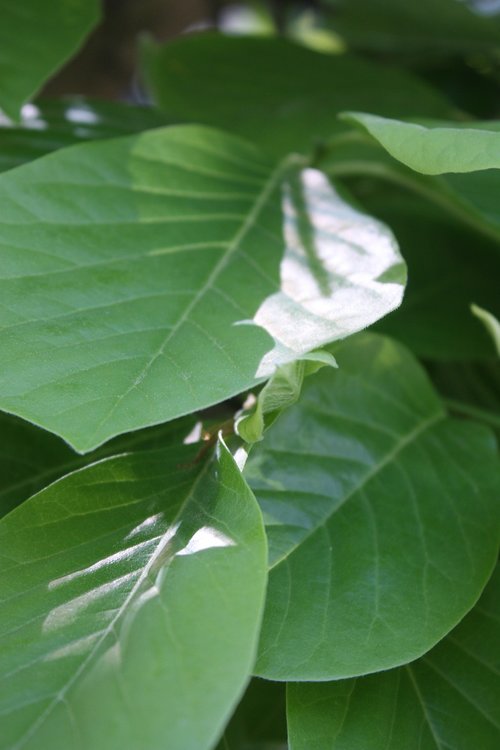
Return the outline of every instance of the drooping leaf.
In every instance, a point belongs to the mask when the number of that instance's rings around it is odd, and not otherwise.
[[[399,0],[323,0],[325,7],[333,10],[331,17],[332,28],[343,36],[353,48],[373,52],[394,52],[405,56],[417,54],[420,61],[430,54],[441,56],[453,54],[468,54],[479,51],[494,51],[500,47],[500,30],[499,25],[475,13],[460,0],[420,0],[416,2],[407,2]]]
[[[303,358],[279,367],[262,389],[256,398],[255,403],[250,409],[244,410],[236,420],[235,424],[238,435],[248,443],[258,442],[262,439],[265,432],[284,410],[288,408],[299,399],[304,379],[307,375],[315,373],[323,366],[337,366],[334,358],[328,351],[320,350],[311,353]]]
[[[223,128],[252,140],[271,154],[281,156],[292,151],[309,152],[316,142],[330,138],[333,132],[344,129],[336,118],[340,111],[355,108],[395,117],[411,116],[450,117],[450,105],[428,86],[408,73],[345,55],[321,54],[279,37],[230,37],[214,34],[186,36],[162,47],[147,45],[144,56],[146,75],[157,103],[169,116],[182,121],[192,121]]]
[[[166,118],[158,111],[149,107],[135,107],[123,103],[89,100],[78,97],[66,98],[68,99],[43,101],[23,106],[21,121],[17,124],[0,120],[0,172],[33,160],[58,149],[83,141],[115,137],[154,128],[165,124]]]
[[[500,122],[472,122],[462,123],[436,122],[424,125],[358,112],[343,113],[343,119],[360,125],[387,150],[390,155],[412,169],[423,174],[436,175],[447,173],[464,173],[495,168],[500,168]]]
[[[305,383],[300,402],[283,414],[251,452],[245,472],[263,510],[269,542],[270,578],[256,674],[278,680],[324,680],[364,674],[393,667],[420,656],[451,630],[476,601],[496,561],[499,537],[498,499],[500,484],[495,440],[490,431],[477,424],[447,418],[437,395],[420,367],[407,350],[388,339],[366,334],[333,349],[340,369],[325,368]]]
[[[272,168],[253,147],[224,134],[194,125],[151,131],[139,136],[77,146],[0,175],[0,407],[62,436],[79,451],[89,451],[116,434],[165,421],[223,400],[267,378],[276,367],[369,325],[400,304],[406,272],[391,231],[345,202],[319,171],[299,168],[293,159]]]
[[[404,667],[368,677],[322,684],[292,684],[288,686],[288,723],[291,750],[361,750],[469,750],[473,748],[497,750],[500,738],[500,641],[498,637],[498,620],[500,616],[500,572],[498,567],[479,603],[455,630],[424,657]]]
[[[15,510],[0,522],[0,598],[2,614],[0,629],[0,705],[2,750],[79,749],[111,750],[166,747],[173,750],[212,748],[239,698],[252,667],[264,595],[266,572],[266,544],[258,507],[228,451],[222,444],[215,462],[191,464],[196,446],[136,454],[105,460],[62,479]]]
[[[473,314],[483,323],[492,339],[496,350],[500,357],[500,321],[488,311],[474,304],[471,307]]]
[[[16,119],[22,104],[35,94],[46,80],[76,51],[87,34],[98,21],[100,4],[98,0],[52,0],[47,3],[40,0],[23,0],[17,3],[10,0],[0,0],[0,106],[9,117]]]
[[[99,449],[83,457],[76,453],[61,439],[25,421],[6,414],[0,414],[0,517],[7,514],[16,506],[57,479],[79,468],[108,456],[116,455],[131,451],[160,449],[165,444],[176,442],[179,446],[195,426],[195,419],[193,414],[157,427],[149,428],[115,438]]]

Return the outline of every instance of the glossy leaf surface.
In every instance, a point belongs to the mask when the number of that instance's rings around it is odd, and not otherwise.
[[[480,425],[449,419],[423,371],[406,349],[382,337],[364,335],[333,349],[340,369],[325,368],[305,383],[300,403],[285,412],[251,453],[245,472],[263,510],[269,542],[270,580],[256,673],[272,679],[323,680],[360,675],[396,666],[418,657],[451,630],[476,601],[495,563],[499,537],[498,497],[500,480],[494,435]]]
[[[164,115],[151,107],[135,107],[121,103],[90,100],[78,97],[73,97],[60,100],[44,100],[23,106],[19,124],[0,120],[0,170],[4,171],[33,160],[58,149],[84,141],[116,137],[154,128],[166,124]]]
[[[344,113],[344,118],[361,126],[385,148],[391,156],[417,172],[432,175],[448,173],[464,173],[500,167],[500,122],[470,123],[435,123],[431,125],[423,125],[357,112]]]
[[[17,118],[21,105],[38,91],[41,86],[78,48],[87,34],[98,21],[100,4],[97,0],[51,0],[48,4],[37,0],[23,0],[17,3],[10,0],[0,0],[0,16],[2,20],[0,27],[0,108],[10,117]]]
[[[198,448],[194,446],[112,458],[72,474],[34,497],[0,522],[1,557],[0,592],[2,615],[0,631],[0,712],[2,717],[1,750],[50,748],[57,750],[97,748],[105,750],[167,747],[171,750],[212,748],[242,691],[253,663],[266,580],[266,544],[259,510],[235,463],[223,445],[215,462],[190,464]]]
[[[498,637],[498,620],[500,616],[500,572],[498,568],[478,604],[454,631],[425,656],[405,667],[368,677],[325,684],[293,684],[288,686],[288,723],[291,750],[360,750],[469,750],[473,748],[496,750],[500,737],[500,688],[498,678],[500,666],[500,643]]]
[[[60,152],[0,176],[0,359],[0,406],[62,436],[79,451],[88,451],[116,434],[162,422],[226,399],[272,374],[276,366],[368,326],[401,303],[406,271],[390,230],[347,204],[318,170],[299,169],[293,160],[272,168],[249,144],[205,128],[181,126],[108,142],[88,144]]]
[[[388,116],[449,116],[450,106],[440,95],[411,74],[346,55],[321,54],[281,38],[247,37],[232,38],[214,34],[188,35],[163,47],[147,47],[145,51],[146,74],[157,103],[171,117],[220,127],[239,134],[255,142],[271,154],[280,156],[291,151],[309,152],[319,141],[330,138],[333,132],[343,129],[336,116],[342,110],[357,108]]]

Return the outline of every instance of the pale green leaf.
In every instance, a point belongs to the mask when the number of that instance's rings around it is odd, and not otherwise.
[[[4,171],[40,157],[55,150],[84,141],[114,137],[139,132],[166,124],[166,117],[155,109],[148,107],[135,107],[122,103],[90,100],[79,97],[72,97],[58,100],[41,100],[23,107],[20,122],[16,123],[0,119],[0,171]]]
[[[146,76],[158,105],[171,117],[181,121],[198,122],[223,128],[248,138],[264,148],[268,153],[281,156],[291,151],[309,152],[319,141],[330,138],[332,132],[343,128],[337,120],[337,113],[347,109],[360,109],[391,117],[417,116],[450,117],[450,105],[433,89],[409,73],[347,55],[336,55],[319,53],[279,37],[228,37],[215,34],[187,35],[161,48],[150,44],[144,50]]]
[[[255,404],[247,411],[243,411],[241,415],[237,417],[235,424],[237,433],[248,443],[260,441],[263,437],[265,431],[284,410],[288,408],[299,399],[304,379],[308,374],[312,374],[325,365],[337,367],[334,357],[328,352],[320,350],[312,352],[303,359],[299,359],[278,368],[257,396]]]
[[[103,461],[64,478],[17,508],[0,522],[1,559],[0,700],[1,750],[68,750],[133,750],[166,747],[170,750],[207,750],[214,745],[241,694],[253,664],[266,580],[266,545],[258,506],[223,444],[215,461],[191,464],[197,446],[128,455]]]
[[[500,357],[500,321],[488,311],[474,304],[471,307],[473,314],[484,324],[494,343],[496,350]]]
[[[498,637],[498,621],[500,617],[500,572],[498,567],[479,603],[452,633],[421,659],[404,667],[368,677],[325,684],[291,684],[288,688],[288,716],[290,748],[296,750],[405,750],[497,750],[500,740],[500,641]]]
[[[273,679],[304,680],[336,679],[387,669],[420,656],[451,630],[476,601],[496,561],[499,537],[498,497],[500,486],[496,446],[493,434],[479,424],[449,419],[423,371],[406,349],[382,337],[366,334],[333,349],[340,369],[325,368],[305,383],[299,403],[286,411],[252,450],[245,472],[263,510],[269,542],[270,578],[256,674]]]
[[[10,0],[0,0],[0,106],[10,118],[17,118],[21,105],[38,91],[42,85],[79,47],[87,34],[98,21],[100,4],[99,0],[52,0],[45,2],[38,0],[24,0],[17,2]]]
[[[392,234],[386,227],[347,204],[319,170],[298,168],[294,160],[270,167],[254,148],[234,138],[202,127],[179,126],[112,141],[82,145],[53,154],[0,176],[0,407],[62,436],[79,451],[89,451],[114,435],[168,420],[221,401],[264,380],[280,365],[368,326],[401,303],[406,271]]]
[[[470,123],[434,123],[422,125],[359,112],[345,112],[341,118],[361,126],[386,149],[391,156],[417,172],[430,175],[449,173],[464,173],[500,167],[500,122]]]

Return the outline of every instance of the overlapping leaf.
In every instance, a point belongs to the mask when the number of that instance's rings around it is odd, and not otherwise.
[[[365,335],[334,349],[339,369],[324,369],[305,384],[300,403],[281,416],[251,453],[246,473],[264,512],[270,548],[270,579],[256,674],[274,679],[321,680],[353,676],[386,669],[416,658],[442,638],[475,603],[495,563],[499,539],[498,506],[499,476],[495,442],[491,433],[479,425],[448,419],[433,388],[414,359],[401,347],[387,339]]]
[[[100,4],[97,0],[52,0],[48,3],[44,3],[39,0],[23,0],[17,3],[10,0],[0,0],[0,16],[2,20],[0,27],[0,106],[10,118],[17,118],[21,105],[38,91],[42,85],[77,49],[85,37],[98,20]]]
[[[238,37],[234,38],[213,34],[187,36],[163,47],[148,47],[145,51],[146,74],[156,100],[169,116],[183,121],[198,122],[223,128],[251,139],[271,154],[282,155],[296,150],[309,152],[318,141],[330,138],[332,133],[342,128],[336,117],[339,112],[348,109],[362,109],[391,117],[415,116],[446,117],[450,115],[450,105],[428,86],[408,73],[345,55],[321,54],[281,38]]]
[[[344,118],[361,126],[374,138],[396,159],[412,169],[424,174],[435,175],[447,173],[464,173],[500,167],[500,123],[495,121],[458,123],[438,122],[424,125],[357,112],[344,113]]]
[[[498,567],[479,603],[461,624],[443,641],[421,659],[402,668],[363,678],[326,684],[297,684],[288,686],[288,717],[290,750],[360,750],[469,750],[473,748],[496,750],[500,737],[500,690],[498,677],[500,665],[500,642],[498,638],[498,620],[500,616],[500,575]]]
[[[349,206],[318,170],[302,169],[288,159],[277,167],[269,166],[252,146],[204,127],[183,126],[67,149],[0,176],[0,407],[61,435],[79,451],[88,451],[116,434],[165,421],[228,398],[271,374],[274,368],[324,344],[366,327],[400,304],[406,272],[392,234],[383,225]]]
[[[34,497],[0,522],[1,557],[0,584],[1,621],[0,626],[0,705],[2,750],[92,748],[107,750],[167,747],[171,750],[212,748],[245,684],[253,662],[266,580],[266,545],[258,506],[224,445],[215,462],[191,464],[198,448],[192,446],[111,458],[68,476]]]

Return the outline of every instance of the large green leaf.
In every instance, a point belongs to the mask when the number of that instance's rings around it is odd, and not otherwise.
[[[449,419],[423,371],[405,348],[381,337],[366,334],[333,350],[340,369],[326,368],[305,383],[300,402],[282,415],[252,452],[245,473],[264,511],[270,550],[270,580],[256,673],[277,680],[322,680],[354,676],[393,667],[420,656],[448,632],[475,603],[495,563],[499,536],[498,496],[500,481],[494,436],[480,425]]]
[[[99,449],[83,457],[72,450],[63,440],[24,421],[7,414],[0,413],[0,518],[16,506],[57,479],[87,464],[106,457],[130,451],[159,449],[166,443],[176,439],[180,445],[195,426],[195,416],[187,416],[166,424],[141,430],[115,438]]]
[[[253,664],[266,580],[266,544],[259,510],[235,463],[223,445],[215,462],[189,464],[198,448],[193,446],[108,459],[64,478],[23,504],[0,522],[0,597],[2,613],[0,629],[0,705],[2,750],[131,749],[203,750],[213,747],[241,693]]]
[[[271,154],[282,155],[295,150],[308,152],[317,141],[328,138],[341,127],[335,116],[344,109],[362,109],[391,117],[417,116],[440,117],[450,115],[450,105],[428,86],[405,72],[346,55],[321,54],[281,38],[251,37],[232,38],[214,34],[187,36],[163,47],[148,46],[145,51],[146,74],[156,100],[170,117],[221,127],[244,136],[264,147]]]
[[[0,407],[59,434],[80,451],[88,451],[114,435],[167,420],[223,400],[254,385],[271,374],[276,366],[373,323],[400,303],[406,272],[391,231],[347,204],[318,170],[299,168],[292,159],[272,168],[252,146],[224,134],[194,126],[179,126],[107,142],[87,144],[62,151],[0,176]]]
[[[363,678],[326,684],[293,684],[288,686],[288,718],[290,750],[403,750],[497,750],[500,740],[500,684],[498,678],[500,666],[500,641],[498,637],[498,621],[500,617],[500,572],[498,568],[477,606],[449,636],[421,659],[403,668]]]
[[[5,171],[58,149],[83,141],[121,136],[164,125],[166,118],[158,111],[149,107],[135,107],[123,103],[89,100],[77,97],[58,100],[43,100],[34,104],[25,105],[22,110],[22,118],[18,124],[0,120],[0,170]]]
[[[334,10],[331,17],[332,27],[345,38],[352,47],[375,52],[396,52],[405,56],[417,53],[421,59],[431,52],[440,56],[450,54],[465,54],[480,51],[495,51],[500,45],[500,28],[497,24],[473,12],[460,0],[420,0],[416,2],[401,0],[323,0],[324,4]]]
[[[39,0],[23,0],[19,2],[12,0],[0,0],[0,106],[9,117],[17,118],[21,105],[39,90],[42,85],[78,48],[89,31],[98,22],[100,4],[99,0],[52,0],[46,3]]]
[[[465,123],[436,122],[425,125],[397,120],[359,112],[344,113],[343,118],[361,126],[387,150],[390,155],[412,169],[423,174],[435,175],[447,173],[464,173],[500,167],[500,121]]]

